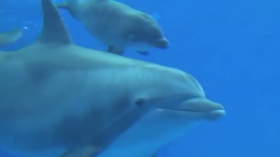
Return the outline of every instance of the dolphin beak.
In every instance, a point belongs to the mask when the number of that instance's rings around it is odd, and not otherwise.
[[[176,111],[186,112],[186,113],[191,115],[195,118],[197,118],[207,120],[217,120],[226,115],[226,113],[224,107],[220,104],[209,100],[205,98],[196,98],[198,99],[194,99],[188,100],[184,102],[179,105],[171,106],[163,108],[166,109]]]
[[[163,49],[165,49],[169,47],[169,41],[165,38],[161,38],[159,39],[158,39],[154,41],[153,40],[153,45],[158,48]]]

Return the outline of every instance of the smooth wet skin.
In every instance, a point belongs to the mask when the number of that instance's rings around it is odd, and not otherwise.
[[[166,107],[160,107],[150,112],[144,116],[131,127],[122,134],[115,139],[104,152],[98,155],[97,157],[111,157],[118,156],[127,157],[131,156],[138,157],[149,157],[157,152],[160,147],[183,136],[200,121],[215,121],[219,119],[225,115],[225,111],[222,105],[209,100],[204,97],[203,90],[200,90],[201,97],[196,98],[184,101],[180,104]]]
[[[206,98],[203,90],[197,80],[190,75],[180,70],[91,49],[83,48],[72,43],[57,10],[50,0],[41,0],[43,15],[43,27],[40,35],[34,43],[14,52],[0,52],[0,146],[11,153],[16,153],[23,157],[132,157],[153,157],[159,147],[181,136],[195,123],[201,120],[209,120],[218,119],[225,114],[222,106]]]
[[[58,3],[56,7],[67,9],[74,18],[81,23],[84,27],[91,35],[105,44],[108,45],[107,52],[116,54],[123,55],[126,48],[131,47],[135,49],[139,53],[142,55],[148,55],[151,48],[165,49],[169,47],[169,42],[165,36],[161,28],[155,19],[150,15],[130,7],[118,1],[112,0],[66,0],[62,3]]]
[[[162,39],[157,39],[151,42],[153,46],[157,47],[158,48],[165,49],[169,47],[169,41],[165,38],[160,38]]]

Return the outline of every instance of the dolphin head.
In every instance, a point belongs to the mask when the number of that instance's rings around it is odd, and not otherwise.
[[[149,64],[139,70],[141,71],[136,72],[136,77],[133,77],[132,83],[134,91],[132,97],[138,105],[146,105],[151,108],[155,109],[155,112],[159,112],[163,118],[165,114],[161,113],[166,113],[168,118],[170,114],[178,116],[182,115],[181,119],[192,120],[190,121],[205,120],[213,121],[219,119],[225,115],[225,111],[223,105],[210,100],[206,98],[205,93],[202,87],[198,81],[194,77],[189,74],[182,71],[176,69],[157,66],[158,65]]]
[[[204,91],[201,86],[196,79],[189,74],[182,71],[176,69],[163,67],[157,65],[149,64],[143,67],[139,67],[136,71],[134,68],[135,77],[131,77],[131,86],[133,86],[132,98],[136,101],[137,99],[137,104],[150,104],[157,108],[158,107],[166,109],[173,110],[191,112],[209,113],[213,114],[213,119],[215,116],[219,117],[218,115],[222,114],[223,107],[217,103],[210,103],[210,100],[206,99]]]
[[[189,120],[208,120],[213,121],[219,119],[225,115],[225,110],[222,104],[207,99],[204,91],[202,87],[198,81],[191,75],[182,71],[175,69],[163,69],[165,71],[160,71],[166,74],[162,75],[162,79],[154,80],[154,86],[158,86],[157,88],[158,90],[156,95],[159,97],[162,97],[162,101],[169,104],[164,105],[160,105],[157,109],[168,112],[172,112],[174,114],[182,115]],[[167,99],[174,100],[173,101],[166,101]],[[163,102],[159,102],[163,104]]]
[[[162,146],[183,136],[190,129],[201,121],[203,120],[212,121],[218,120],[225,115],[225,111],[222,105],[207,99],[203,89],[197,80],[189,74],[182,71],[170,68],[158,66],[151,64],[136,69],[134,68],[131,72],[134,76],[131,81],[125,82],[134,90],[131,93],[131,97],[135,104],[139,105],[145,108],[146,105],[149,109],[149,112],[145,112],[141,117],[126,129],[112,142],[106,151],[104,151],[100,157],[114,155],[126,157],[134,156],[138,157],[149,156],[154,153]],[[127,116],[130,118],[123,118],[125,122],[133,116]],[[133,115],[138,112],[134,112]],[[120,126],[116,126],[117,129]]]
[[[213,121],[219,119],[225,115],[225,111],[223,105],[207,99],[204,91],[202,87],[198,81],[191,75],[185,72],[176,69],[168,68],[164,68],[162,69],[155,66],[149,66],[145,67],[151,69],[152,73],[151,78],[145,79],[149,80],[148,86],[153,89],[145,91],[148,96],[151,100],[151,104],[155,105],[158,102],[157,109],[164,110],[169,112],[178,113],[178,115],[184,115],[185,118],[193,120],[209,120]]]
[[[139,17],[138,15],[132,23],[133,27],[129,27],[128,32],[125,32],[129,35],[128,38],[129,42],[133,43],[133,44],[137,43],[141,43],[144,45],[146,45],[162,49],[165,49],[169,47],[169,42],[165,36],[164,35],[162,30],[156,21],[153,17],[147,14],[143,13],[139,13]]]

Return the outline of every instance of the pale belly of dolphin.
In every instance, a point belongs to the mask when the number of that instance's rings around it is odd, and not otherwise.
[[[196,123],[192,121],[190,116],[184,112],[161,109],[158,109],[150,113],[145,116],[133,126],[128,130],[118,137],[108,148],[108,149],[96,157],[117,157],[115,156],[124,157],[148,157],[155,153],[159,148],[165,144],[174,140],[184,135],[189,129],[193,128]]]

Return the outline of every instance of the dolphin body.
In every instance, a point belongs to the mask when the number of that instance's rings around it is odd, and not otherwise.
[[[218,119],[225,114],[223,106],[207,99],[201,86],[191,75],[179,70],[100,51],[83,48],[72,43],[56,9],[50,0],[41,0],[43,11],[43,28],[41,34],[36,42],[15,52],[0,52],[0,146],[12,153],[16,153],[25,157],[113,157],[120,156],[127,157],[131,155],[130,151],[131,147],[135,152],[134,156],[148,157],[154,154],[157,148],[182,134],[189,126],[190,122],[205,119]],[[142,146],[144,142],[153,142],[142,149],[137,146]],[[129,138],[133,142],[131,146],[127,145]],[[156,122],[162,122],[162,124],[156,124],[149,120]],[[176,136],[172,133],[181,133]]]
[[[5,32],[1,32],[0,35],[0,47],[5,46],[18,40],[22,35],[22,30],[18,28]]]
[[[165,38],[163,33],[160,27],[156,21],[150,15],[130,7],[122,3],[118,2],[114,0],[67,0],[66,2],[57,4],[57,7],[67,9],[74,18],[81,23],[89,33],[100,41],[104,43],[108,46],[107,52],[123,55],[125,47],[132,47],[137,49],[137,52],[143,55],[148,55],[150,47],[155,47],[161,49],[166,49],[169,45],[169,41]]]

